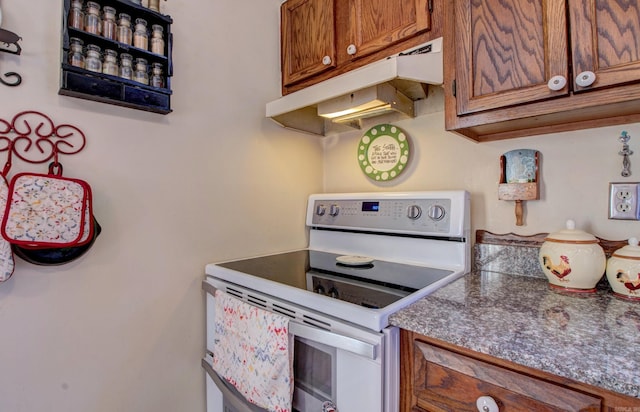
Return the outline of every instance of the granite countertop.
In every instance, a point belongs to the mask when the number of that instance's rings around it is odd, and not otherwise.
[[[630,396],[640,398],[640,303],[615,298],[609,288],[600,288],[595,294],[561,294],[550,290],[546,279],[482,271],[471,273],[392,315],[389,320],[392,325],[485,354]]]

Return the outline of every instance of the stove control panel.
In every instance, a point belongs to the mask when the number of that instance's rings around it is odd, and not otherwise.
[[[431,199],[364,199],[360,200],[346,199],[315,199],[313,205],[309,210],[313,210],[311,224],[328,227],[343,228],[355,228],[366,230],[416,231],[421,232],[448,233],[450,229],[452,200],[448,198],[433,198]]]

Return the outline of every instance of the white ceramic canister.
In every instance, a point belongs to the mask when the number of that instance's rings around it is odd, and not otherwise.
[[[615,295],[625,299],[640,301],[640,246],[637,238],[630,238],[627,245],[615,251],[609,259],[607,263],[606,272],[607,279]]]
[[[598,282],[604,275],[606,267],[606,256],[596,237],[584,231],[575,229],[575,224],[574,220],[567,220],[565,229],[549,234],[539,251],[539,261],[543,271],[549,281],[551,287],[561,289],[567,292],[593,293]]]

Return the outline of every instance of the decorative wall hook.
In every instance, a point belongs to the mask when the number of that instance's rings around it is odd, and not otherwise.
[[[13,54],[20,55],[21,53],[21,47],[18,43],[22,38],[17,34],[7,30],[0,28],[0,43],[4,46],[0,50],[1,51]]]
[[[629,156],[633,154],[633,151],[629,149],[628,141],[630,140],[630,136],[626,131],[622,131],[619,140],[623,145],[623,149],[617,154],[623,156],[623,169],[620,175],[624,177],[629,177],[631,174],[630,167],[630,163]]]
[[[21,47],[18,42],[22,39],[19,35],[10,31],[0,28],[0,51],[18,55],[22,54],[21,53]],[[17,86],[21,84],[22,78],[18,73],[14,72],[8,72],[3,75],[6,77],[11,77],[16,78],[12,81],[6,81],[0,77],[0,83],[1,83],[7,86]],[[0,25],[2,21],[2,13],[0,9]]]

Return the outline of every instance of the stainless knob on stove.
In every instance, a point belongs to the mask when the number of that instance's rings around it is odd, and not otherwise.
[[[326,207],[323,205],[321,204],[316,206],[316,215],[321,216],[323,216],[324,215],[326,211]]]
[[[340,210],[339,206],[334,204],[332,206],[331,204],[329,211],[329,215],[334,217],[338,215]]]
[[[321,285],[317,285],[314,289],[314,291],[315,293],[324,295],[325,294],[325,290],[323,286]]]
[[[339,296],[338,290],[334,287],[333,287],[329,290],[328,295],[329,297],[337,299]]]
[[[419,218],[422,214],[422,210],[420,206],[416,205],[412,205],[408,207],[407,212],[407,217],[410,219],[415,220]]]
[[[428,213],[429,218],[433,220],[438,221],[444,218],[446,212],[444,207],[439,205],[434,205],[429,208]]]

